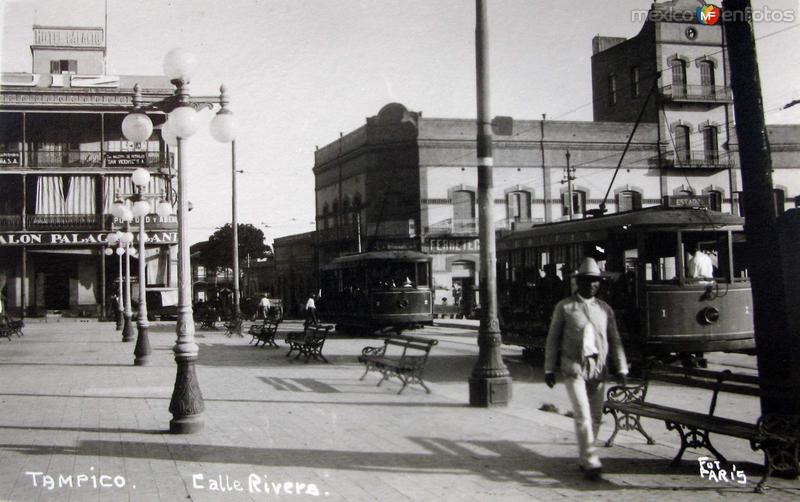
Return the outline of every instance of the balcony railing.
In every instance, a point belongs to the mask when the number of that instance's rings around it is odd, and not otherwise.
[[[702,102],[713,103],[732,102],[732,94],[729,88],[724,86],[702,85],[668,85],[662,88],[662,96],[667,99],[674,101],[691,102]]]
[[[103,219],[103,215],[91,214],[76,214],[74,215],[27,215],[26,220],[28,229],[35,230],[76,230],[97,229],[102,228]]]
[[[0,217],[0,230],[21,230],[22,216],[17,214],[11,215],[2,214]]]
[[[156,167],[166,167],[171,164],[164,152],[128,152],[73,150],[67,151],[37,151],[29,152],[27,156],[27,164],[32,167],[100,167],[104,166],[125,168],[145,166]]]
[[[675,152],[662,152],[662,162],[669,167],[682,168],[726,168],[731,167],[734,163],[733,156],[728,152],[724,152],[700,150],[690,150],[692,151]]]

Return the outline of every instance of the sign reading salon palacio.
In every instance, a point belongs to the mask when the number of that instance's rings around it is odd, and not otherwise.
[[[13,233],[5,232],[0,232],[0,247],[7,246],[38,246],[71,245],[106,245],[108,232],[17,232]],[[147,233],[147,244],[177,244],[177,231],[156,231]]]

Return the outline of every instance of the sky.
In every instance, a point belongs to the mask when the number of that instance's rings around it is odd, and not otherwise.
[[[476,114],[475,65],[475,4],[474,0],[165,0],[0,0],[0,68],[5,72],[31,70],[32,25],[104,26],[107,5],[107,73],[113,75],[161,75],[164,54],[176,46],[195,52],[201,63],[191,85],[193,95],[215,95],[222,83],[226,84],[237,121],[236,168],[245,171],[237,178],[238,221],[261,227],[270,243],[276,237],[314,230],[314,150],[361,126],[387,103],[399,102],[427,117],[473,118]],[[595,35],[633,37],[641,27],[631,11],[649,9],[650,0],[574,0],[570,3],[540,0],[488,0],[491,115],[507,115],[519,119],[591,120],[591,41]],[[755,29],[767,123],[800,123],[800,105],[781,111],[781,106],[800,98],[800,11],[797,0],[753,1],[753,8],[792,11],[795,22],[756,22]],[[187,153],[191,243],[203,240],[231,219],[231,146],[214,142],[206,127],[215,112],[203,111],[204,126],[190,140]]]

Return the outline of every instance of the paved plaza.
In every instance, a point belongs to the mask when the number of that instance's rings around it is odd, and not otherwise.
[[[156,322],[151,331],[152,365],[133,367],[133,343],[123,343],[112,323],[83,322],[27,323],[24,337],[0,341],[0,501],[100,501],[378,500],[547,500],[591,498],[602,500],[711,500],[731,497],[756,500],[796,499],[800,494],[800,482],[775,478],[766,496],[751,493],[761,474],[761,456],[740,439],[718,438],[715,445],[747,475],[746,485],[700,478],[696,454],[688,452],[681,467],[668,467],[679,443],[677,434],[666,430],[663,423],[645,420],[645,427],[658,443],[648,446],[640,435],[621,433],[614,448],[602,448],[604,480],[585,481],[578,470],[576,446],[564,387],[546,388],[541,367],[521,360],[519,348],[503,347],[503,355],[515,382],[509,407],[486,409],[468,407],[468,378],[477,354],[475,322],[447,319],[413,334],[439,339],[425,373],[432,394],[412,385],[399,396],[397,380],[375,387],[379,379],[374,372],[359,381],[364,369],[356,360],[363,346],[381,344],[378,338],[333,337],[323,350],[330,363],[305,363],[285,358],[286,349],[253,348],[246,338],[226,338],[221,331],[197,331],[200,350],[197,372],[205,401],[205,429],[194,435],[168,435],[168,406],[175,377],[173,354],[174,324]],[[719,402],[718,414],[754,419],[758,416],[758,402],[747,397],[725,398]],[[665,385],[650,392],[659,400],[702,410],[707,407],[708,396],[672,392]],[[725,362],[752,371],[755,360],[741,356],[726,356]],[[283,322],[280,333],[300,328],[299,322]],[[606,439],[611,430],[607,419],[600,437]],[[543,404],[552,404],[558,411],[539,411]]]

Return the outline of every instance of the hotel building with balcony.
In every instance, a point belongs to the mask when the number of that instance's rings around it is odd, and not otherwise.
[[[594,37],[592,61],[593,121],[516,120],[498,116],[494,121],[494,203],[495,227],[500,230],[568,219],[571,203],[574,218],[581,218],[604,202],[608,212],[623,211],[661,204],[666,197],[699,199],[710,209],[740,215],[741,180],[726,48],[721,26],[701,25],[693,16],[697,3],[689,0],[653,3],[653,14],[634,38]],[[413,249],[432,254],[436,302],[445,297],[452,306],[454,291],[468,304],[478,300],[479,252],[477,209],[476,125],[473,119],[428,118],[397,103],[387,104],[361,127],[316,150],[313,172],[315,176],[318,260],[321,267],[340,254],[372,249]],[[800,195],[800,125],[769,125],[767,131],[772,154],[776,209],[780,213]],[[621,159],[621,170],[610,187],[611,179]],[[571,202],[567,177],[573,177]],[[623,156],[630,135],[630,146]]]
[[[3,292],[3,307],[13,314],[98,316],[115,291],[119,273],[116,255],[105,256],[106,235],[123,227],[110,215],[110,207],[120,195],[134,193],[130,175],[136,167],[146,167],[152,175],[146,192],[163,194],[171,201],[176,188],[171,155],[156,129],[149,141],[135,144],[124,139],[120,124],[133,105],[133,86],[138,82],[146,99],[157,100],[171,96],[174,89],[166,77],[105,75],[106,49],[103,28],[34,26],[31,46],[32,64],[31,72],[2,73],[0,84],[0,286]],[[148,238],[147,261],[147,286],[169,288],[176,283],[176,219],[162,221],[153,211],[145,217]],[[165,121],[164,115],[154,114],[156,128]],[[130,269],[137,271],[134,258]],[[138,228],[138,218],[130,226]]]

